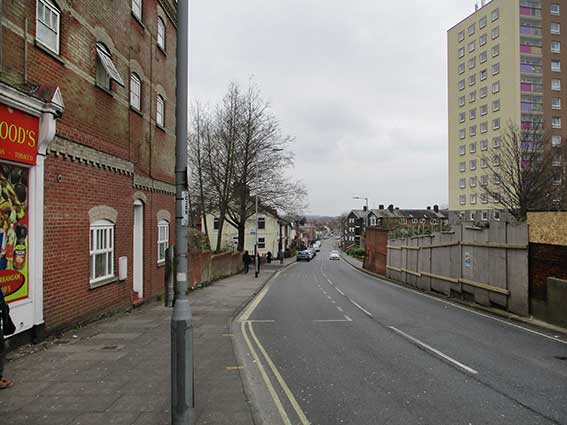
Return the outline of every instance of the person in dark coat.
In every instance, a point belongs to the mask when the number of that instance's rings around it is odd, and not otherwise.
[[[244,267],[244,273],[248,273],[249,269],[249,266],[251,262],[251,258],[247,250],[246,250],[243,255],[242,259]]]
[[[9,317],[9,306],[5,300],[4,295],[0,288],[0,390],[9,388],[15,385],[14,383],[8,379],[4,377],[4,370],[6,350],[5,345],[4,334],[4,330],[8,328],[8,322],[13,329],[13,325],[14,326]],[[8,333],[13,333],[13,330]]]
[[[268,251],[266,258],[267,258],[267,263],[270,264],[272,260],[272,256],[273,258],[271,251]]]

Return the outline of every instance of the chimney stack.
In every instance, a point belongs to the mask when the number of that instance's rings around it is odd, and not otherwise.
[[[431,210],[431,206],[427,206],[427,210]]]
[[[363,205],[363,211],[367,211],[368,209],[369,208],[365,205],[364,207]]]
[[[433,208],[436,213],[440,212],[439,211],[439,207],[438,205],[434,205],[434,206]]]
[[[395,205],[391,204],[388,206],[388,210],[392,211],[394,210],[394,206]]]
[[[384,210],[384,205],[382,204],[379,205],[379,210]]]

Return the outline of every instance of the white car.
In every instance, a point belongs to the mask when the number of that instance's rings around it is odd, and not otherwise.
[[[329,255],[329,260],[340,260],[340,254],[336,251],[332,251]]]

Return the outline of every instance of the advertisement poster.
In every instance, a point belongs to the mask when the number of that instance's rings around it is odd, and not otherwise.
[[[28,169],[14,165],[0,164],[0,286],[8,302],[12,302],[29,297],[28,264],[28,228],[29,224],[28,209]]]
[[[8,160],[31,165],[35,165],[38,145],[37,145],[39,122],[38,118],[0,104],[0,157]]]

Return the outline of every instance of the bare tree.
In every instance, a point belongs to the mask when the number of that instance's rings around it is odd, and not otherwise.
[[[560,147],[551,147],[541,124],[521,129],[509,122],[506,132],[501,138],[497,138],[492,150],[481,158],[482,166],[490,172],[482,178],[480,184],[482,188],[481,201],[485,203],[492,201],[498,203],[515,219],[519,221],[525,221],[529,210],[556,210],[565,205],[565,188],[561,186],[565,176],[565,149]]]

